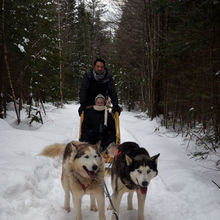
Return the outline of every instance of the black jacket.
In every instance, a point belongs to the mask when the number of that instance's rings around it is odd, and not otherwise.
[[[95,144],[99,141],[101,140],[101,146],[104,151],[107,148],[110,143],[115,142],[116,142],[116,137],[115,122],[111,114],[109,113],[108,112],[107,128],[104,124],[104,115],[105,111],[104,110],[100,111],[94,109],[94,108],[90,108],[85,112],[84,119],[82,125],[81,136],[80,141],[84,141],[89,143],[91,144]]]
[[[113,106],[118,106],[118,99],[116,91],[112,77],[107,71],[105,68],[106,73],[104,78],[102,80],[98,81],[95,80],[93,74],[93,70],[92,68],[89,72],[85,73],[85,74],[82,81],[79,94],[80,102],[81,106],[84,108],[87,106],[96,104],[94,102],[95,97],[99,94],[102,94],[104,97],[109,96],[110,96]]]

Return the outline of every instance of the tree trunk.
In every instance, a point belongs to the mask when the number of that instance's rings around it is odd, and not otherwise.
[[[160,14],[157,12],[153,11],[152,6],[151,8],[152,1],[150,0],[144,0],[145,22],[145,30],[146,46],[147,44],[146,51],[146,55],[147,53],[146,59],[147,71],[148,93],[148,102],[149,102],[148,106],[149,114],[152,119],[160,113],[161,111],[159,108],[159,102],[161,101],[161,97],[160,96],[161,92],[159,91],[161,88],[160,83],[157,78],[157,76],[159,65],[159,58],[158,53],[160,41],[159,42],[160,22]]]
[[[58,13],[58,21],[59,37],[59,46],[58,44],[59,50],[59,57],[60,59],[59,64],[59,68],[60,84],[59,82],[60,86],[60,98],[61,106],[63,106],[63,79],[62,64],[62,59],[61,61],[62,55],[61,39],[61,7],[60,0],[58,2],[58,8],[59,6]]]
[[[20,123],[20,117],[18,111],[16,102],[16,98],[13,85],[12,82],[12,80],[9,66],[8,59],[8,52],[6,43],[5,38],[5,28],[4,24],[5,16],[5,0],[2,0],[2,27],[3,49],[4,58],[6,70],[8,77],[9,83],[11,90],[14,104],[15,112],[17,117],[17,121],[19,125]]]
[[[20,118],[19,113],[17,107],[16,98],[13,85],[12,82],[10,70],[8,62],[8,58],[7,54],[8,56],[7,46],[5,41],[5,39],[3,43],[4,45],[4,58],[7,72],[8,76],[9,83],[11,90],[14,104],[15,112],[17,117],[17,121],[19,125],[21,121]]]

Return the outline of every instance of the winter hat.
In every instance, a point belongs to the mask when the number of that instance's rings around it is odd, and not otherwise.
[[[102,94],[98,94],[95,98],[95,104],[98,98],[102,98],[105,103],[105,98]]]

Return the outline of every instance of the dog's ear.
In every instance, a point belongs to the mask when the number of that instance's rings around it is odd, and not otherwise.
[[[125,158],[127,166],[130,166],[132,162],[132,158],[131,158],[127,155],[125,155]]]
[[[101,147],[101,140],[99,140],[95,145],[96,149],[100,152],[102,152],[103,151]]]
[[[70,145],[71,145],[71,149],[73,153],[77,153],[77,152],[80,147],[79,143],[77,142],[71,142]]]
[[[119,145],[115,145],[117,144],[113,145],[112,145],[108,147],[106,151],[107,151],[107,153],[110,157],[114,157],[116,151]]]
[[[67,144],[65,149],[64,152],[64,156],[63,154],[64,158],[65,160],[66,158],[71,156],[72,155],[76,155],[77,153],[77,146],[73,143],[75,142],[71,142]]]
[[[76,149],[79,149],[83,144],[87,144],[87,142],[73,141],[71,142],[72,146],[76,147]]]
[[[159,154],[152,156],[151,159],[153,162],[154,160],[157,165],[158,159],[159,155],[160,157],[160,152]]]

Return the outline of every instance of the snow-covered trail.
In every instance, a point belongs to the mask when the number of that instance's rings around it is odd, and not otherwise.
[[[121,116],[122,141],[132,140],[136,142],[141,146],[145,147],[150,153],[152,155],[159,153],[161,154],[159,158],[158,167],[159,172],[158,177],[153,180],[149,188],[145,216],[149,219],[159,220],[164,219],[170,220],[179,219],[195,220],[208,219],[216,220],[220,218],[220,200],[216,201],[216,193],[220,194],[211,181],[212,174],[206,170],[201,170],[201,167],[195,161],[191,160],[187,157],[185,148],[181,146],[183,141],[181,137],[176,137],[173,133],[174,138],[171,137],[172,134],[168,135],[158,135],[154,132],[158,127],[159,125],[148,118],[144,120],[137,120],[138,114],[130,113],[126,112],[126,114]],[[220,176],[216,179],[220,180]],[[123,206],[127,206],[125,202]]]
[[[11,111],[7,120],[0,120],[0,147],[1,151],[0,158],[0,219],[3,220],[42,220],[51,219],[56,220],[61,219],[69,220],[74,218],[74,212],[66,213],[63,209],[63,200],[64,194],[60,181],[62,160],[59,158],[53,159],[42,157],[37,155],[46,145],[54,143],[66,143],[72,140],[77,140],[79,127],[78,105],[73,104],[71,105],[65,105],[65,109],[58,109],[47,106],[47,115],[44,121],[44,125],[37,129],[31,129],[25,123],[17,127],[13,125],[14,115]],[[151,121],[143,114],[125,112],[120,115],[120,125],[122,142],[127,141],[134,141],[148,150],[151,155],[161,153],[158,164],[159,175],[151,182],[149,189],[145,207],[145,219],[148,220],[198,220],[217,220],[220,216],[220,192],[211,181],[211,177],[216,176],[216,181],[220,181],[220,177],[200,167],[197,162],[189,159],[186,154],[181,137],[170,138],[165,135],[159,135],[153,131],[159,126],[155,121]],[[137,211],[137,204],[136,197],[134,197],[134,210],[130,211],[126,209],[126,197],[124,196],[122,200],[120,212],[120,219],[132,220],[136,219]],[[89,211],[89,196],[83,197],[83,218],[90,220],[97,219],[97,213]],[[108,175],[105,180],[111,192],[110,179]],[[111,211],[106,211],[106,218],[110,219],[111,215]],[[106,197],[106,208],[110,202]]]

